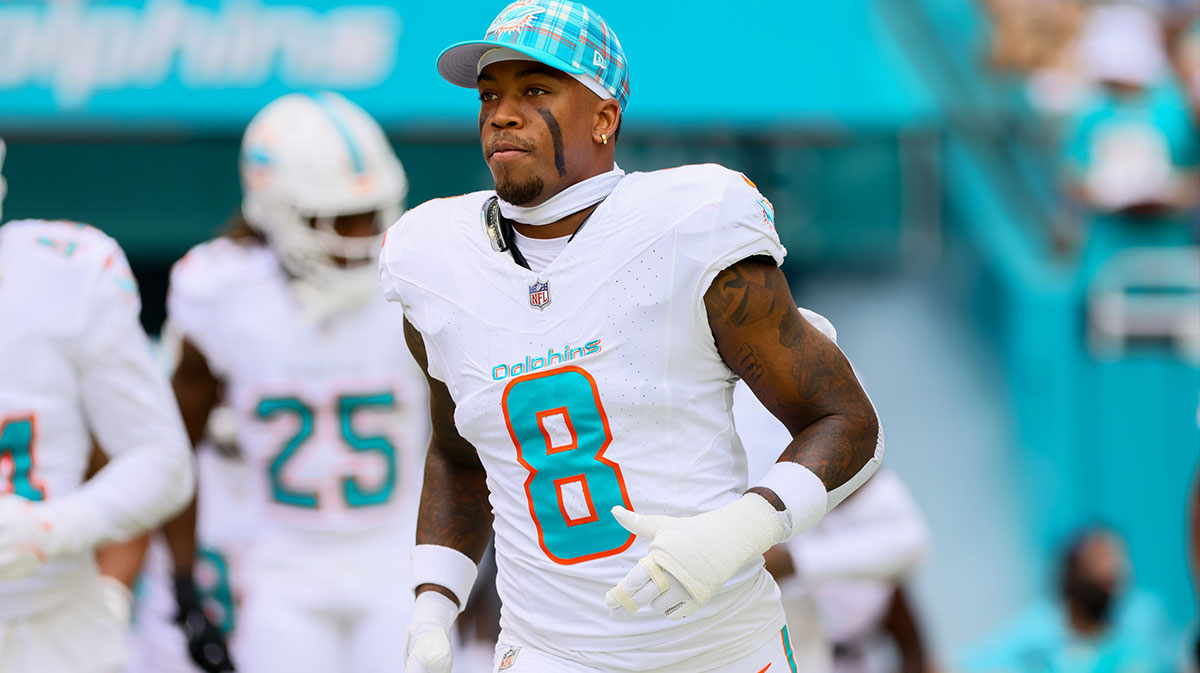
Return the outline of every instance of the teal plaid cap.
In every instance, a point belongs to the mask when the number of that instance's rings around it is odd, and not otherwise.
[[[458,43],[444,50],[439,57],[437,67],[443,78],[456,85],[469,88],[476,88],[479,60],[487,52],[500,46],[512,49],[545,64],[568,73],[592,78],[613,95],[624,110],[630,95],[627,60],[617,36],[601,16],[581,3],[564,0],[517,0],[502,10],[489,27],[483,40]]]

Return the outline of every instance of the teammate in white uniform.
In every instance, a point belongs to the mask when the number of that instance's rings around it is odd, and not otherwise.
[[[835,647],[868,654],[867,670],[895,670],[897,662],[886,661],[886,648],[876,647],[876,637],[900,585],[914,570],[929,547],[928,524],[909,491],[896,474],[883,467],[855,493],[806,532],[769,551],[767,566],[779,583],[798,669],[812,672],[858,670],[850,662],[834,657]],[[788,441],[789,432],[754,395],[748,386],[739,383],[733,392],[734,415],[739,435],[747,447],[769,447]],[[769,451],[750,451],[749,472],[753,480],[766,473],[774,460]],[[825,317],[803,308],[799,309],[806,319],[833,341],[838,340],[835,328]]]
[[[407,337],[430,378],[433,428],[413,559],[417,601],[408,635],[408,673],[448,671],[452,661],[448,632],[470,585],[494,518],[503,627],[493,670],[509,673],[551,673],[645,671],[749,673],[793,671],[778,588],[763,568],[762,552],[814,523],[872,472],[883,447],[874,410],[838,347],[800,317],[778,264],[783,258],[770,205],[744,176],[713,164],[628,176],[613,164],[614,142],[629,93],[625,59],[617,38],[599,16],[579,3],[524,0],[503,9],[482,40],[444,51],[438,68],[450,82],[479,89],[481,143],[497,189],[428,203],[409,212],[389,231],[380,268],[384,294],[404,307]],[[730,414],[732,385],[740,375],[794,433],[775,468],[748,492],[747,462]]]
[[[96,546],[128,539],[161,523],[184,505],[192,493],[194,473],[183,427],[165,377],[152,360],[148,342],[138,320],[140,300],[122,251],[113,240],[92,227],[73,223],[24,220],[0,226],[0,437],[0,673],[115,673],[124,663],[129,598],[118,594],[97,573],[93,551]],[[110,458],[106,466],[84,483],[94,435]]]
[[[245,568],[246,592],[233,661],[241,673],[363,673],[394,671],[402,652],[401,632],[412,604],[405,562],[413,540],[422,453],[428,436],[428,391],[422,375],[400,338],[403,318],[379,296],[375,283],[383,227],[399,215],[407,185],[402,168],[378,125],[362,110],[337,94],[287,95],[264,108],[249,125],[242,144],[243,215],[250,231],[197,246],[172,270],[168,316],[185,337],[174,383],[192,436],[200,435],[221,385],[237,420],[237,445],[248,469],[258,525]]]
[[[244,589],[245,555],[257,531],[250,492],[250,475],[242,458],[236,451],[236,423],[225,423],[235,413],[226,407],[219,407],[211,415],[206,438],[196,449],[198,482],[194,582],[200,605],[223,636],[235,642]],[[150,544],[138,583],[130,645],[130,658],[126,673],[204,673],[204,669],[190,657],[187,637],[178,623],[179,607],[172,585],[172,560],[165,541],[156,538]],[[205,660],[204,664],[212,668],[211,662]]]

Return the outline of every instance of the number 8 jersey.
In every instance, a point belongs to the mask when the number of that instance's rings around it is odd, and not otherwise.
[[[734,375],[718,355],[702,299],[718,272],[745,257],[768,256],[781,263],[785,252],[774,229],[772,207],[745,177],[714,164],[627,175],[553,262],[539,274],[516,264],[509,253],[494,250],[480,216],[491,191],[432,201],[408,212],[389,232],[381,262],[381,281],[387,298],[398,303],[425,340],[431,376],[445,382],[456,404],[456,426],[478,451],[486,470],[495,521],[499,592],[503,602],[502,641],[566,655],[602,669],[645,669],[677,665],[689,670],[713,670],[777,636],[783,623],[777,588],[759,561],[746,565],[697,615],[677,623],[647,609],[621,623],[610,619],[603,597],[648,549],[614,520],[609,510],[618,504],[644,514],[687,516],[715,509],[739,497],[747,489],[747,458],[730,417]],[[782,453],[784,446],[760,448]]]

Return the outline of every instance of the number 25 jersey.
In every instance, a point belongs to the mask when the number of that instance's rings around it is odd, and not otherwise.
[[[398,333],[403,323],[380,297],[347,309],[325,323],[315,324],[304,317],[276,255],[264,245],[221,238],[195,247],[173,268],[167,310],[171,322],[203,355],[216,377],[225,382],[226,401],[237,418],[237,444],[249,472],[250,501],[258,504],[263,535],[321,542],[375,532],[401,533],[415,524],[420,460],[428,440],[427,383]]]
[[[429,202],[407,213],[388,233],[381,261],[381,285],[425,339],[430,375],[445,383],[456,404],[455,426],[478,451],[486,470],[495,527],[504,642],[531,646],[604,668],[654,668],[697,658],[707,671],[778,635],[783,621],[777,588],[758,560],[741,569],[705,607],[685,621],[672,621],[646,608],[622,623],[610,619],[603,597],[647,551],[647,544],[619,526],[609,510],[618,504],[644,514],[688,516],[715,509],[739,497],[747,489],[747,460],[730,415],[734,374],[717,354],[702,298],[718,272],[751,256],[768,256],[780,264],[785,253],[774,229],[772,207],[743,175],[713,164],[626,175],[549,267],[537,274],[515,263],[510,253],[494,250],[480,217],[491,191]]]

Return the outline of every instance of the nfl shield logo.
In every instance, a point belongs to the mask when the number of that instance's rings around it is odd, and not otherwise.
[[[550,303],[551,299],[548,285],[548,281],[544,282],[538,280],[529,286],[530,305],[534,308],[541,310]]]
[[[498,673],[508,670],[513,666],[520,649],[518,646],[507,650],[501,659],[498,669]]]

